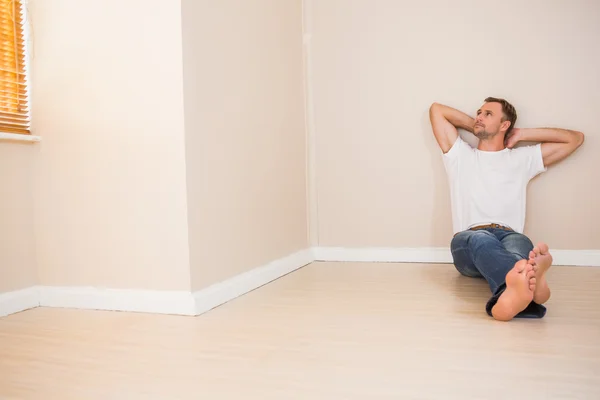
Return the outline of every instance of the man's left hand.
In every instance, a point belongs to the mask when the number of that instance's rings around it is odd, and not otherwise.
[[[517,128],[513,128],[513,129],[508,137],[507,136],[506,143],[506,147],[509,148],[513,148],[518,142],[522,140],[522,133],[521,129]]]

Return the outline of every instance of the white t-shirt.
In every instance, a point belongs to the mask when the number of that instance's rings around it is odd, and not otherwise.
[[[459,136],[449,151],[442,155],[450,186],[454,234],[474,226],[494,223],[509,227],[522,234],[524,228],[526,207],[526,189],[530,180],[542,172],[546,171],[542,157],[540,144],[510,149],[506,148],[500,151],[482,151],[472,147]]]

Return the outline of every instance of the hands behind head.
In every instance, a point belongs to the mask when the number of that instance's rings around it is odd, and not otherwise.
[[[505,140],[505,144],[507,148],[513,148],[518,142],[522,140],[522,133],[521,129],[517,128],[513,128],[509,135],[507,136]]]

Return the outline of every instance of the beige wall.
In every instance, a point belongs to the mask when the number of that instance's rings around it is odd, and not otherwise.
[[[511,0],[501,4],[461,0],[416,2],[357,0],[309,0],[312,6],[312,63],[316,140],[319,240],[320,246],[389,246],[393,247],[436,246],[448,247],[452,233],[448,187],[439,150],[431,132],[428,116],[429,105],[435,101],[448,104],[473,114],[487,96],[507,97],[518,108],[520,127],[557,126],[582,130],[587,134],[585,143],[572,158],[554,167],[531,183],[529,193],[527,231],[534,241],[544,240],[556,249],[600,249],[600,191],[595,185],[600,165],[596,109],[600,108],[599,56],[596,50],[600,30],[600,3],[591,1],[553,2]]]
[[[34,151],[34,144],[1,140],[0,145],[0,196],[1,200],[0,215],[0,293],[26,288],[37,284],[37,274],[35,262],[35,242],[33,220],[33,203],[31,174],[32,170]]]
[[[29,0],[34,42],[32,66],[34,130],[44,139],[37,147],[34,197],[36,246],[41,285],[68,286],[72,285],[136,289],[172,290],[189,290],[190,282],[188,257],[181,40],[181,11],[179,2],[152,0],[103,1],[91,0]]]
[[[302,2],[298,0],[225,0],[214,2],[182,1],[183,28],[185,113],[190,251],[192,286],[195,290],[307,248],[306,172],[302,54]]]
[[[209,5],[205,2],[121,1],[29,0],[34,39],[32,66],[34,129],[44,140],[36,145],[3,144],[0,153],[4,172],[3,244],[1,292],[35,284],[167,290],[199,289],[308,247],[306,140],[303,83],[302,34],[302,4],[301,0],[220,1]],[[545,240],[557,249],[600,248],[598,190],[591,183],[599,166],[593,110],[598,107],[600,57],[591,51],[600,32],[596,17],[600,6],[586,1],[534,4],[512,0],[499,11],[494,4],[435,1],[421,4],[378,0],[310,0],[311,59],[315,149],[317,243],[322,246],[448,246],[451,230],[448,186],[426,111],[435,100],[473,113],[487,95],[507,97],[519,108],[519,126],[565,126],[585,131],[586,143],[574,156],[535,180],[530,187],[528,231],[534,240]]]

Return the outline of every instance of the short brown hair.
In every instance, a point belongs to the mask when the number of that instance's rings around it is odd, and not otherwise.
[[[503,116],[502,122],[507,120],[511,122],[511,123],[505,135],[506,138],[514,127],[517,119],[517,113],[513,105],[506,100],[501,98],[489,97],[485,99],[485,102],[493,102],[501,104],[504,117]]]

